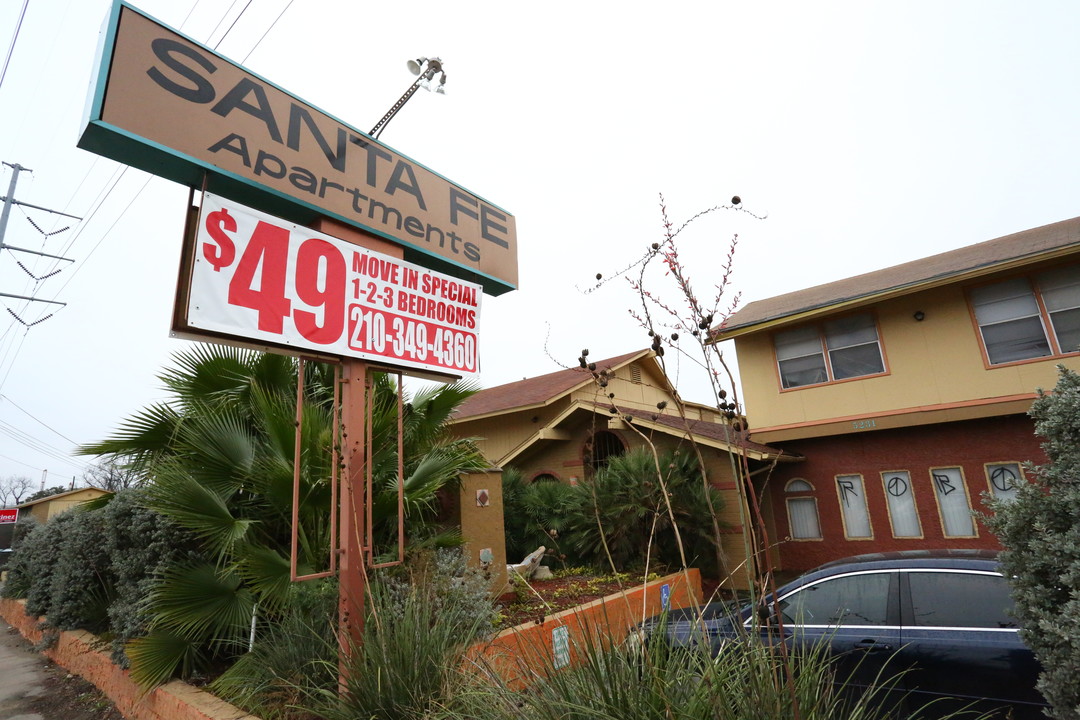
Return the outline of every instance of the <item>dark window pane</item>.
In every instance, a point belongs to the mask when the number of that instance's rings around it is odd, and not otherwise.
[[[789,388],[826,382],[828,378],[826,373],[823,355],[813,355],[787,360],[783,360],[779,362],[782,383],[784,388]]]
[[[880,373],[884,372],[883,362],[877,342],[850,347],[839,350],[830,351],[830,357],[834,379],[842,379]]]
[[[913,572],[908,574],[910,585],[915,626],[926,627],[1012,628],[1018,627],[1009,613],[1013,607],[1006,578],[996,575],[985,575],[944,572]]]
[[[886,573],[874,573],[826,580],[790,594],[780,602],[780,609],[785,622],[804,625],[885,625],[887,619],[888,597],[890,575]]]
[[[1071,309],[1050,314],[1051,319],[1061,353],[1068,353],[1080,351],[1080,309]]]
[[[996,364],[1046,356],[1050,355],[1050,348],[1044,332],[1041,321],[1037,316],[982,327],[983,336],[990,362]]]

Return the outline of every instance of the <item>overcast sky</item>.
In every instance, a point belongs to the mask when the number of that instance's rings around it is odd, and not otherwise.
[[[596,359],[648,346],[649,339],[628,314],[635,297],[620,280],[587,295],[596,273],[613,274],[661,237],[660,193],[675,223],[738,195],[753,214],[718,212],[685,233],[680,245],[700,293],[708,294],[733,234],[739,233],[733,282],[745,303],[1080,215],[1080,42],[1080,4],[1072,2],[677,2],[349,2],[342,0],[143,0],[135,6],[352,126],[369,130],[412,81],[404,62],[418,56],[440,56],[447,72],[446,96],[420,92],[380,136],[385,144],[516,215],[521,283],[517,291],[482,301],[480,384],[490,386],[560,369],[587,346]],[[9,61],[0,89],[0,160],[33,169],[19,176],[16,199],[86,218],[65,232],[43,237],[70,222],[30,208],[13,209],[5,243],[74,259],[60,264],[8,250],[0,254],[0,293],[57,300],[66,306],[0,300],[0,477],[26,475],[52,486],[81,476],[88,460],[69,454],[75,445],[104,439],[126,417],[163,396],[156,375],[186,343],[169,336],[187,188],[76,149],[106,0],[29,0],[16,36],[24,0],[0,2],[0,42]],[[706,385],[687,363],[678,377],[685,398],[707,402]],[[12,169],[2,167],[0,193],[6,195]]]

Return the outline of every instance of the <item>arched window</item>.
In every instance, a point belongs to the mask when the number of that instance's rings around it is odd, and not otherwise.
[[[805,479],[795,478],[788,482],[785,488],[785,500],[787,509],[790,535],[793,540],[816,540],[822,538],[817,505],[817,498],[809,495],[815,491],[813,485]]]
[[[532,478],[532,483],[553,482],[559,482],[559,478],[555,474],[544,472],[546,473],[540,473]]]
[[[586,472],[591,476],[597,471],[607,466],[611,458],[623,455],[626,449],[622,441],[616,433],[604,429],[593,434],[591,438],[585,443],[583,455]]]

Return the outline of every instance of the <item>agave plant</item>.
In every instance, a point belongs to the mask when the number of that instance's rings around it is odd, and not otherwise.
[[[113,438],[81,448],[82,454],[107,455],[145,478],[149,506],[194,534],[207,560],[169,567],[149,597],[150,632],[127,647],[134,678],[146,685],[158,684],[176,673],[189,674],[209,659],[231,657],[246,648],[257,618],[275,618],[287,601],[290,576],[290,533],[294,463],[299,465],[300,499],[298,510],[299,572],[323,570],[329,556],[333,430],[333,371],[328,365],[307,366],[298,458],[295,454],[297,364],[292,358],[218,346],[200,345],[175,356],[175,366],[159,376],[170,393],[170,400],[149,407],[123,423]],[[432,388],[411,398],[402,414],[406,533],[423,537],[432,517],[438,490],[457,479],[459,473],[487,466],[472,442],[449,439],[444,429],[449,414],[472,390],[462,384]],[[375,380],[372,458],[376,490],[372,505],[375,529],[397,526],[397,405],[395,385],[383,375]]]

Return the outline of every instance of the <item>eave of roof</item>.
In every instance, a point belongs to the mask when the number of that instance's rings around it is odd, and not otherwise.
[[[726,435],[730,430],[720,423],[688,419],[685,423],[679,415],[668,413],[641,412],[641,410],[615,406],[619,412],[617,416],[610,412],[610,405],[580,400],[573,403],[550,422],[546,427],[557,427],[577,412],[585,411],[604,418],[631,416],[633,424],[642,429],[656,431],[679,437],[690,437],[696,442],[728,452],[746,452],[751,459],[759,461],[798,462],[804,457],[752,441],[744,434]],[[540,431],[538,430],[509,451],[499,462],[504,465],[510,463],[540,440]]]
[[[937,287],[1075,254],[1080,250],[1080,218],[1073,218],[883,269],[750,303],[734,314],[721,327],[714,329],[711,340],[715,342],[778,326],[794,323],[847,308],[853,308]]]
[[[482,390],[469,397],[460,405],[450,422],[480,419],[508,412],[543,407],[593,381],[592,372],[585,368],[575,367]],[[598,370],[603,369],[611,370],[653,355],[651,350],[643,349],[595,362]]]

